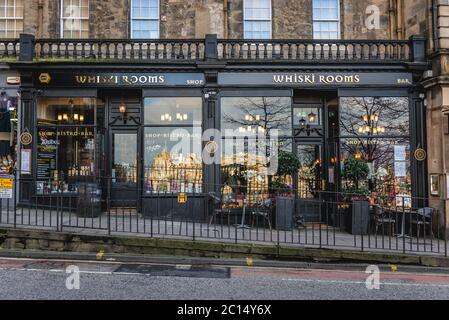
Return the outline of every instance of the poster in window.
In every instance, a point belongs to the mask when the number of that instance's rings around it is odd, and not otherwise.
[[[31,174],[31,149],[23,149],[21,152],[21,174],[22,174],[26,175]]]
[[[431,175],[430,176],[430,191],[431,195],[436,196],[438,196],[440,193],[439,180],[439,175],[433,174]]]
[[[407,176],[406,167],[406,162],[400,161],[396,162],[395,163],[395,177],[400,178],[402,178]]]
[[[396,145],[398,146],[394,146],[394,155],[395,161],[406,161],[406,146],[402,145]]]

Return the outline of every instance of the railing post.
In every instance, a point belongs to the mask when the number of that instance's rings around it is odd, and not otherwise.
[[[33,60],[35,56],[35,39],[34,35],[28,34],[20,34],[20,52],[19,61],[24,61],[29,62],[33,61]]]
[[[426,62],[426,41],[425,37],[415,35],[410,37],[411,52],[411,56],[412,62]]]
[[[218,46],[217,35],[215,34],[207,34],[205,38],[205,59],[208,60],[217,60],[218,58]]]

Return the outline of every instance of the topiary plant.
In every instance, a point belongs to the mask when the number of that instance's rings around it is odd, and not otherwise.
[[[368,179],[369,173],[369,165],[363,160],[352,159],[345,160],[343,169],[342,176],[346,181],[346,192],[348,193],[366,196],[369,194],[369,190],[366,187],[360,188],[360,182]]]

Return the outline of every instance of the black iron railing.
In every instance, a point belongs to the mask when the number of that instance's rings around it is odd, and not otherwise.
[[[415,36],[406,41],[394,40],[225,40],[217,39],[216,35],[207,35],[205,39],[164,39],[152,40],[108,39],[95,40],[87,39],[36,39],[31,35],[22,34],[20,40],[0,40],[0,58],[17,59],[24,62],[67,62],[124,63],[193,63],[201,61],[224,62],[276,62],[299,63],[426,63],[425,38]]]
[[[328,248],[342,248],[365,251],[418,252],[447,256],[448,241],[445,200],[416,198],[410,196],[398,195],[387,201],[380,198],[365,198],[349,194],[318,191],[311,192],[316,196],[304,199],[298,196],[297,190],[275,194],[253,191],[242,192],[241,186],[203,184],[201,188],[188,188],[181,193],[170,188],[147,190],[143,182],[131,189],[115,183],[115,178],[91,177],[90,182],[79,183],[75,192],[60,188],[64,183],[52,183],[52,189],[47,192],[37,192],[40,181],[30,180],[16,181],[23,193],[17,193],[15,199],[0,199],[0,228],[28,228],[70,232],[80,231],[110,234],[123,234],[153,237],[170,237],[184,239],[242,243],[261,243],[288,246]],[[171,181],[160,181],[162,185]]]

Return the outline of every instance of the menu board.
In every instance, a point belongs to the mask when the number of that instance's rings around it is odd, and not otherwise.
[[[59,143],[56,131],[47,128],[45,129],[39,129],[38,133],[37,156],[37,179],[47,181],[51,179],[51,174],[53,170],[56,170],[56,166],[57,150]]]

